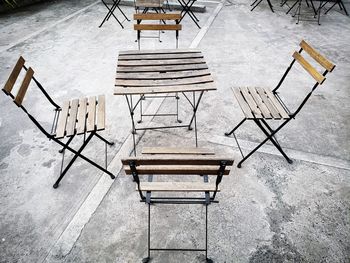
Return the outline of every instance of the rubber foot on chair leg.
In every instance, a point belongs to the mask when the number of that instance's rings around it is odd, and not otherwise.
[[[63,153],[64,149],[62,149],[57,152],[62,153]]]
[[[193,130],[193,128],[191,127],[189,127],[188,130]]]
[[[227,132],[223,135],[228,136],[232,135],[228,132]]]
[[[290,164],[294,163],[293,162],[291,159],[289,159],[286,161]]]
[[[208,258],[206,260],[207,263],[214,263],[214,261],[212,259]]]
[[[59,185],[59,183],[55,183],[53,186],[54,189],[57,189]]]
[[[142,263],[147,263],[151,261],[151,258],[149,257],[145,258],[143,258],[142,261]]]
[[[142,120],[138,120],[140,121],[137,121],[137,123],[142,123]]]
[[[178,119],[177,122],[179,123],[183,123],[181,122],[183,121]]]
[[[241,168],[241,164],[240,163],[236,166],[239,168]]]
[[[112,142],[107,143],[111,146],[112,146],[116,143]]]
[[[110,175],[111,180],[112,179],[115,179],[115,176],[114,175]]]

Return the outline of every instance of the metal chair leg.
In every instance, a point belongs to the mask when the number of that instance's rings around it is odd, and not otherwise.
[[[245,117],[240,123],[229,132],[227,132],[226,131],[225,136],[229,136],[233,134],[235,130],[247,120]]]

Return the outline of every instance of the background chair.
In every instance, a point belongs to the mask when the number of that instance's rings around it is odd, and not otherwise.
[[[64,102],[62,107],[55,103],[42,86],[34,77],[34,72],[31,67],[26,68],[24,58],[20,56],[3,89],[4,93],[13,99],[14,103],[23,110],[34,124],[51,140],[62,146],[60,153],[63,153],[60,175],[53,187],[57,188],[62,179],[77,158],[79,157],[106,173],[114,180],[115,176],[107,170],[107,144],[112,145],[114,144],[108,141],[96,132],[105,130],[105,99],[104,95],[94,96],[87,98],[74,99]],[[31,80],[33,80],[39,89],[54,108],[54,116],[52,124],[51,131],[47,131],[36,119],[23,104],[23,101]],[[94,135],[106,143],[106,148],[105,167],[101,166],[89,158],[81,154],[83,150],[91,140]],[[84,135],[84,141],[78,150],[73,149],[70,144],[76,135]],[[13,88],[22,69],[26,71],[23,81],[16,95],[13,94]],[[63,166],[65,150],[68,150],[75,155],[63,170]],[[60,140],[67,139],[65,143]]]
[[[138,157],[128,157],[121,160],[124,166],[125,174],[132,175],[136,185],[142,202],[148,203],[148,255],[142,262],[149,262],[151,258],[150,251],[201,251],[205,252],[206,262],[214,262],[207,257],[208,245],[208,205],[219,201],[215,201],[216,193],[220,191],[219,185],[224,175],[228,175],[231,167],[233,163],[233,159],[223,156],[217,156],[214,152],[203,149],[195,148],[157,148],[152,147],[143,149],[143,154]],[[205,205],[206,209],[205,216],[205,248],[200,249],[188,248],[152,248],[150,243],[151,227],[150,210],[151,204],[194,204]],[[178,174],[187,176],[194,175],[202,175],[197,182],[179,181],[174,179],[179,178]],[[153,180],[155,175],[167,175],[168,181],[157,182]],[[139,178],[144,175],[148,175],[147,182],[142,182]],[[209,176],[216,176],[215,182],[209,182]],[[182,196],[174,195],[169,196],[169,193],[182,193]],[[190,197],[188,193],[192,194]]]
[[[243,158],[238,164],[239,169],[242,163],[246,160],[264,144],[268,141],[271,141],[272,143],[286,159],[290,164],[292,161],[285,153],[276,139],[275,136],[291,119],[294,119],[308,100],[316,88],[324,83],[326,74],[332,71],[336,66],[319,53],[303,40],[300,42],[300,48],[299,52],[294,52],[292,62],[285,72],[278,84],[273,90],[261,88],[243,88],[233,89],[234,94],[245,116],[245,118],[234,128],[229,132],[225,133],[226,136],[233,134]],[[286,105],[279,96],[277,92],[296,61],[302,66],[305,70],[316,82],[310,91],[302,101],[298,108],[293,113],[288,109]],[[264,140],[247,155],[244,156],[234,133],[236,129],[247,120],[252,120],[263,132],[266,136],[266,139]],[[322,74],[320,73],[300,54],[304,51],[320,65],[324,70]],[[276,121],[283,121],[276,129],[273,129],[268,125],[267,120]]]

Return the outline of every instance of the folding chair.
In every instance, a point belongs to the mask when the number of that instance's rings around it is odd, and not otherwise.
[[[252,11],[264,0],[256,0],[249,6],[252,6],[251,12]],[[270,0],[267,0],[267,2],[272,12],[274,12],[273,7]]]
[[[63,148],[58,152],[63,153],[61,167],[60,176],[52,187],[57,188],[62,179],[77,158],[79,157],[106,173],[113,179],[116,177],[107,170],[107,144],[112,145],[115,143],[108,141],[96,132],[105,130],[105,99],[104,95],[94,97],[75,99],[64,102],[62,107],[55,103],[42,86],[34,77],[34,72],[31,67],[26,68],[24,58],[20,56],[3,89],[4,93],[12,98],[15,104],[23,110],[34,124],[51,140],[59,144]],[[23,100],[32,79],[39,89],[54,108],[54,116],[51,128],[51,131],[47,131],[29,112],[23,105]],[[82,154],[83,150],[91,140],[94,135],[105,143],[105,168],[98,164]],[[26,70],[24,79],[16,95],[11,93],[20,73],[22,69]],[[78,150],[73,149],[70,144],[76,135],[84,135],[84,141]],[[71,151],[74,155],[63,171],[63,166],[65,150]],[[67,138],[65,143],[60,140]]]
[[[238,164],[238,168],[240,168],[242,163],[246,160],[265,143],[270,140],[290,164],[292,161],[285,153],[276,139],[275,136],[291,119],[294,119],[308,100],[316,88],[324,83],[327,72],[332,72],[335,67],[336,66],[320,54],[302,39],[300,44],[300,48],[299,52],[294,52],[293,56],[293,60],[276,87],[272,90],[265,88],[243,88],[233,89],[234,94],[245,116],[245,118],[234,128],[229,132],[225,133],[226,136],[233,134],[243,158]],[[296,60],[311,76],[316,81],[311,90],[302,101],[295,111],[292,113],[278,95],[277,91],[281,86],[286,77],[293,66]],[[266,138],[247,155],[244,156],[236,137],[234,133],[236,129],[247,120],[253,120],[266,136]],[[301,54],[303,50],[320,65],[324,70],[323,74],[319,73]],[[282,122],[276,129],[272,129],[265,120],[282,121]]]
[[[123,29],[124,27],[122,24],[125,20],[130,21],[125,14],[121,9],[119,6],[121,0],[112,0],[113,2],[111,8],[109,8],[108,3],[107,3],[103,0],[101,0],[103,4],[108,10],[107,14],[106,15],[101,23],[99,27],[103,27],[101,26],[106,22],[106,20],[107,22],[112,15],[119,24]],[[124,17],[126,19],[122,22],[114,15],[114,11],[116,10],[117,7],[118,9]]]
[[[145,202],[148,206],[148,252],[147,257],[142,260],[148,263],[151,259],[150,251],[201,251],[205,252],[206,262],[214,262],[208,256],[208,205],[219,202],[215,200],[216,194],[220,191],[219,185],[224,175],[228,175],[233,164],[233,159],[224,156],[220,157],[215,155],[215,153],[204,149],[194,148],[155,148],[151,147],[143,150],[143,154],[138,157],[132,157],[121,159],[124,166],[125,173],[132,176],[137,185],[137,190],[140,196],[141,202]],[[200,249],[192,248],[157,248],[151,247],[151,225],[150,210],[152,204],[194,204],[205,205],[205,248]],[[159,182],[153,181],[154,175],[167,175],[166,177],[178,178],[178,175],[201,175],[196,182],[167,181]],[[139,177],[143,175],[148,175],[148,182],[141,182]],[[209,176],[216,176],[215,182],[209,182]],[[178,196],[179,192],[186,196]]]
[[[140,50],[141,31],[145,30],[148,31],[159,31],[159,36],[157,37],[161,43],[160,36],[160,31],[175,31],[176,33],[176,48],[178,48],[178,44],[179,32],[182,28],[182,26],[180,23],[181,15],[179,14],[152,13],[137,13],[139,14],[134,14],[134,18],[137,22],[137,24],[134,24],[134,28],[137,32],[137,36],[138,48]],[[142,24],[140,23],[144,20],[149,21],[173,21],[176,23],[174,24],[158,24],[152,23]],[[142,38],[156,38],[153,36],[142,36]]]

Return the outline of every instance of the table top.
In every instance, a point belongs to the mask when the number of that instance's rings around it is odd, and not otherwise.
[[[120,51],[119,53],[114,95],[154,94],[161,93],[191,92],[196,91],[201,91],[216,90],[213,79],[202,54],[201,51],[194,49],[180,49],[172,50],[167,50]]]

